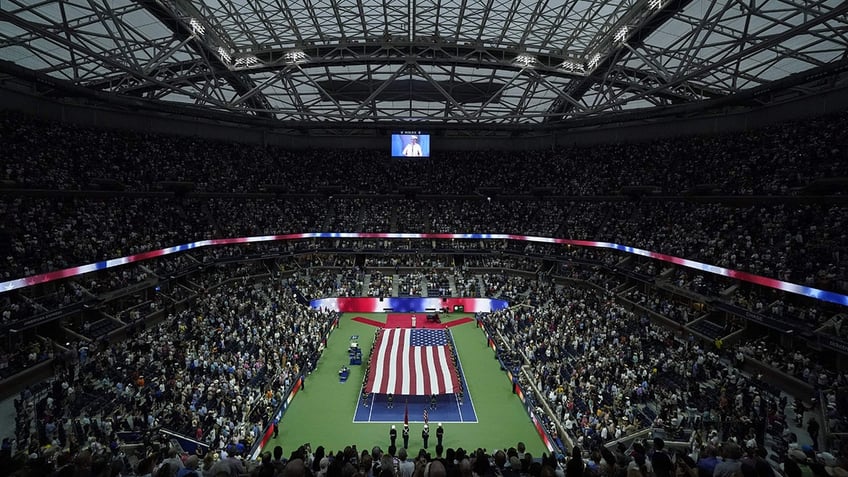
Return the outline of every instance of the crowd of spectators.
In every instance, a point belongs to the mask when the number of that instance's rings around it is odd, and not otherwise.
[[[207,201],[191,201],[191,209],[200,215],[207,207],[215,232],[205,234],[205,238],[223,238],[282,234],[321,231],[326,231],[324,223],[326,219],[325,201],[314,199],[293,199],[281,201],[269,199],[262,200],[254,199],[234,199],[214,198]]]
[[[125,190],[152,191],[164,182],[190,181],[196,190],[216,193],[263,192],[270,183],[291,193],[312,194],[311,198],[237,198],[224,196],[209,199],[161,197],[73,198],[6,197],[0,203],[6,279],[24,276],[204,238],[312,231],[486,232],[528,234],[616,242],[827,289],[848,290],[844,226],[848,213],[839,203],[766,203],[754,205],[647,200],[563,201],[530,197],[533,187],[552,187],[555,195],[617,195],[627,185],[650,185],[669,195],[683,194],[698,184],[711,184],[726,194],[795,194],[797,188],[823,177],[845,176],[848,171],[843,145],[833,136],[848,119],[844,114],[801,123],[789,123],[757,131],[717,137],[668,139],[645,144],[603,146],[558,153],[548,152],[464,154],[461,160],[430,159],[424,174],[422,164],[387,160],[378,152],[289,151],[184,138],[87,129],[38,121],[12,113],[0,119],[0,138],[8,157],[26,157],[9,164],[1,171],[7,187],[94,190],[106,179],[118,181]],[[342,192],[369,193],[393,190],[413,179],[429,192],[452,195],[459,189],[495,187],[503,194],[525,194],[520,201],[482,195],[473,199],[399,200],[328,197],[314,193],[322,185],[340,187]],[[505,164],[520,161],[528,169],[517,175]]]
[[[453,270],[453,281],[457,296],[466,297],[478,297],[480,294],[480,283],[476,275],[471,274],[466,267],[455,267]]]
[[[326,270],[314,269],[310,268],[303,272],[295,274],[289,281],[303,296],[309,299],[317,299],[336,296],[343,296],[346,292],[339,289],[337,285],[338,281],[338,271],[334,269]]]
[[[755,439],[755,447],[765,447],[767,428],[783,415],[786,403],[778,392],[755,377],[747,377],[733,367],[721,361],[717,351],[653,323],[646,315],[632,312],[612,300],[613,295],[580,288],[559,288],[544,284],[538,288],[546,300],[541,306],[513,308],[489,314],[483,318],[490,331],[502,337],[508,348],[522,354],[533,384],[539,389],[556,417],[577,444],[588,450],[646,427],[661,429],[676,441],[690,442],[691,435],[680,434],[686,429],[699,431],[705,436],[714,431],[726,438],[744,442]],[[779,426],[770,430],[781,436],[784,428]]]
[[[541,271],[543,260],[554,258],[563,261],[549,272],[559,276],[587,280],[608,291],[616,291],[629,300],[711,338],[727,336],[743,326],[743,320],[729,321],[720,314],[690,323],[704,312],[695,313],[686,299],[673,298],[674,294],[630,283],[629,273],[652,268],[649,263],[620,252],[606,252],[578,247],[486,241],[447,241],[434,247],[444,247],[450,244],[464,244],[459,250],[471,253],[462,257],[463,266],[437,272],[432,283],[413,280],[397,268],[399,264],[429,267],[440,266],[454,259],[439,253],[428,259],[426,253],[433,244],[425,240],[411,241],[386,241],[381,244],[382,250],[390,251],[392,246],[415,253],[389,253],[386,258],[378,259],[371,255],[365,257],[366,263],[395,270],[399,293],[465,296],[484,296],[525,302],[531,281],[488,271],[502,272],[506,270]],[[106,270],[67,280],[2,295],[4,310],[2,323],[8,324],[75,303],[102,299],[112,291],[119,292],[127,286],[151,287],[160,279],[166,279],[172,274],[208,266],[218,260],[232,261],[251,256],[273,256],[280,253],[293,258],[280,260],[271,268],[264,262],[253,263],[259,273],[290,270],[305,299],[332,296],[361,296],[376,284],[372,281],[366,282],[367,268],[354,267],[356,250],[370,250],[376,241],[343,240],[336,244],[303,240],[299,241],[206,248],[143,262],[139,265]],[[671,285],[680,290],[699,293],[703,300],[716,298],[762,316],[773,318],[801,330],[815,331],[824,326],[838,333],[821,330],[839,338],[844,331],[838,307],[801,299],[760,287],[738,283],[724,277],[697,274],[663,263],[662,275],[640,274],[650,280]],[[159,310],[184,299],[190,293],[184,286],[174,286],[138,302],[136,308],[126,310],[110,302],[104,310],[120,322],[102,322],[95,330],[106,334],[121,323],[137,322],[144,310]],[[325,247],[338,250],[338,246],[346,247],[352,252],[342,253],[314,252]],[[17,358],[5,361],[26,364],[19,350],[11,349]],[[396,292],[392,287],[382,290],[387,297]],[[469,274],[467,266],[485,267]]]
[[[375,297],[381,297],[379,298],[394,296],[393,275],[384,273],[377,271],[372,271],[369,276],[369,287],[368,296]]]
[[[422,296],[423,288],[422,284],[424,279],[423,273],[419,272],[407,273],[409,274],[398,275],[399,279],[398,288],[398,296]]]
[[[663,296],[653,290],[643,291],[637,287],[633,287],[620,295],[630,301],[668,318],[682,325],[686,324],[699,316],[698,312],[691,307]]]
[[[425,274],[425,277],[427,289],[427,296],[434,297],[439,297],[452,296],[453,294],[451,283],[451,275],[445,271],[439,270],[431,270]]]
[[[515,256],[471,256],[466,259],[466,266],[474,268],[501,269],[520,270],[534,272],[538,271],[541,264],[537,261],[523,259]]]
[[[822,364],[824,361],[820,352],[812,350],[803,350],[797,349],[791,352],[777,344],[775,338],[766,336],[742,342],[739,346],[740,351],[747,356],[754,358],[788,375],[793,376],[815,389],[820,390],[834,389],[848,384],[848,374],[835,372]]]
[[[347,200],[333,199],[328,205],[332,206],[333,213],[329,227],[329,231],[358,231],[362,229],[361,212],[362,204],[362,200],[356,199]]]
[[[0,202],[0,252],[5,280],[203,239],[318,231],[512,233],[614,242],[831,290],[848,291],[847,208],[840,203],[686,201],[679,197],[701,184],[730,195],[775,194],[793,198],[816,179],[848,176],[847,144],[839,143],[848,115],[842,115],[719,137],[669,139],[634,145],[613,145],[553,152],[451,154],[421,162],[390,161],[371,151],[293,151],[187,138],[78,128],[11,115],[0,116],[0,139],[5,157],[0,180],[7,188],[94,191],[108,185],[143,195],[4,195]],[[117,324],[130,324],[133,332],[122,347],[108,345],[84,322],[68,326],[91,341],[96,353],[80,342],[69,348],[74,357],[49,386],[23,392],[18,407],[17,446],[41,454],[45,444],[96,453],[112,447],[116,431],[143,432],[164,424],[219,449],[251,444],[283,390],[299,372],[313,367],[331,316],[298,306],[291,285],[305,297],[393,295],[392,275],[366,270],[373,266],[417,267],[422,273],[398,274],[400,294],[487,296],[532,305],[486,316],[487,325],[501,335],[512,361],[529,363],[531,380],[554,415],[584,450],[644,426],[662,427],[673,436],[690,427],[762,446],[767,432],[779,432],[784,405],[775,390],[725,364],[716,351],[653,324],[645,314],[626,310],[611,297],[631,284],[629,277],[612,272],[616,267],[780,320],[833,329],[838,338],[846,333],[842,315],[765,290],[677,268],[668,271],[655,262],[588,248],[501,241],[341,241],[334,245],[361,250],[426,250],[420,253],[366,259],[364,269],[343,254],[311,255],[284,264],[293,275],[275,285],[238,281],[216,286],[233,275],[232,269],[206,270],[197,287],[212,290],[155,328],[144,329],[142,316],[193,295],[187,287],[173,286],[155,298],[112,313]],[[28,290],[1,295],[2,325],[193,267],[238,259],[249,251],[241,247],[217,247],[59,282],[34,295]],[[769,337],[742,343],[736,350],[824,390],[846,383],[845,376],[822,366],[816,354],[784,349]],[[700,316],[701,311],[654,290],[630,287],[620,296],[685,326],[695,320],[723,337],[740,329],[742,322]],[[0,378],[66,352],[46,338],[0,349]],[[552,273],[597,283],[605,292],[557,288],[544,279],[542,257],[565,258]],[[389,200],[362,196],[391,193],[412,184],[441,198]],[[425,251],[439,247],[487,252],[465,256],[463,267],[433,270],[451,264],[449,255],[434,257]],[[676,199],[610,197],[629,185],[649,186]],[[215,198],[160,192],[179,180],[194,183],[189,189],[215,194]],[[267,251],[318,249],[313,240],[267,246]],[[586,196],[543,199],[530,195],[535,187],[551,188],[553,196]],[[232,194],[266,192],[269,185],[290,195],[242,197]],[[486,187],[522,197],[514,199],[472,193]],[[356,199],[316,193],[325,186]],[[507,269],[539,274],[536,278],[503,274]],[[467,270],[476,267],[491,269],[478,275]],[[211,360],[211,347],[224,351]],[[244,326],[254,319],[263,327]]]
[[[208,229],[203,218],[189,213],[178,204],[149,198],[114,197],[107,199],[65,199],[5,196],[0,203],[0,215],[3,225],[2,251],[6,261],[3,268],[3,279],[10,279],[46,272],[81,264],[123,256],[196,240],[204,236]]]
[[[358,268],[349,269],[343,270],[339,277],[339,297],[364,296],[365,277],[365,273]]]
[[[407,253],[405,254],[390,254],[369,256],[365,258],[365,266],[370,267],[393,268],[397,271],[400,267],[409,268],[423,269],[432,268],[439,268],[449,266],[451,261],[449,257],[442,255],[424,255],[416,253]]]
[[[566,214],[558,214],[543,231],[533,219],[539,212],[556,210],[530,199],[507,202],[464,201],[446,214],[426,215],[431,206],[427,201],[407,202],[403,209],[414,216],[405,218],[404,223],[418,222],[409,230],[391,226],[398,217],[388,200],[346,209],[363,201],[334,199],[333,213],[327,212],[325,199],[209,199],[206,203],[192,199],[184,205],[154,198],[70,199],[66,207],[50,199],[6,198],[0,202],[0,215],[5,219],[2,232],[7,239],[1,252],[7,257],[4,278],[10,279],[208,238],[285,234],[307,231],[382,231],[421,232],[431,219],[441,220],[452,217],[450,226],[438,227],[438,232],[462,233],[467,232],[530,234],[618,243],[811,286],[838,291],[848,290],[848,247],[843,229],[848,220],[848,207],[818,205],[764,205],[744,207],[715,204],[653,201],[631,202],[574,202]],[[361,214],[367,218],[363,226],[348,224],[348,216]],[[657,270],[638,270],[649,275]]]
[[[486,273],[480,276],[484,292],[484,296],[518,302],[524,301],[524,299],[531,288],[531,280],[520,276],[508,275],[496,272]]]
[[[20,400],[19,439],[60,448],[72,439],[89,442],[88,449],[104,452],[112,446],[115,432],[142,432],[163,424],[224,450],[228,444],[248,446],[263,425],[262,419],[281,397],[270,389],[286,388],[295,372],[311,367],[320,348],[301,349],[318,343],[332,317],[297,306],[288,286],[301,287],[305,280],[298,275],[281,281],[279,286],[255,285],[241,279],[216,289],[214,283],[232,276],[232,272],[214,271],[200,282],[214,288],[188,310],[167,319],[168,326],[136,331],[123,347],[108,346],[93,353],[78,345],[71,350],[79,357],[79,366],[65,368],[50,387]],[[556,287],[548,280],[493,274],[478,276],[462,271],[458,276],[488,284],[489,296],[507,296],[511,303],[534,303],[534,307],[519,307],[485,316],[483,321],[502,338],[503,352],[512,354],[514,363],[530,364],[531,384],[541,391],[539,396],[554,413],[544,421],[555,432],[554,418],[588,454],[600,444],[645,427],[661,428],[678,439],[683,429],[715,430],[727,438],[763,443],[767,431],[779,433],[781,429],[769,427],[783,411],[775,390],[724,365],[715,352],[651,323],[645,315],[627,311],[612,300],[613,294],[572,287]],[[356,281],[369,279],[361,270],[308,270],[310,283],[324,283],[328,293],[339,292],[330,285],[345,275]],[[229,392],[245,397],[234,410],[215,406],[217,394]],[[204,360],[203,352],[214,344],[225,350],[213,363]],[[265,330],[243,326],[247,323],[268,323]],[[669,307],[645,307],[667,316]],[[247,417],[239,409],[263,410]],[[246,363],[243,367],[227,365],[228,352],[232,362]],[[337,262],[331,254],[322,256],[322,262]],[[262,339],[274,335],[271,345]],[[278,351],[278,338],[286,344]],[[33,445],[36,455],[44,450]]]
[[[70,357],[51,381],[34,389],[27,388],[16,402],[17,413],[16,448],[41,457],[45,449],[96,450],[115,449],[129,434],[144,435],[163,427],[206,443],[209,449],[226,449],[230,444],[248,448],[257,438],[267,419],[300,373],[307,373],[314,367],[335,314],[324,310],[314,310],[296,303],[289,287],[284,282],[252,282],[245,277],[198,294],[190,306],[147,330],[140,321],[121,343],[111,344],[105,341],[73,343],[70,348]]]
[[[491,151],[444,153],[438,157],[420,161],[392,161],[381,151],[317,150],[293,151],[285,149],[134,132],[90,129],[32,119],[15,113],[6,113],[0,121],[0,138],[10,156],[27,158],[7,163],[0,178],[28,188],[57,188],[86,189],[103,179],[115,180],[132,190],[151,190],[164,181],[193,182],[199,190],[222,192],[252,192],[272,184],[289,193],[315,192],[319,187],[334,186],[344,193],[355,192],[387,193],[401,186],[418,186],[429,193],[454,194],[483,187],[500,189],[510,193],[528,193],[534,188],[552,188],[557,195],[604,195],[618,192],[622,187],[650,185],[666,193],[681,193],[703,183],[730,194],[785,194],[818,178],[841,176],[847,167],[841,135],[848,119],[845,112],[811,120],[791,122],[753,131],[710,137],[664,139],[633,145],[621,144],[568,148],[555,151],[498,154]],[[514,164],[522,164],[522,174],[514,174]],[[226,161],[212,161],[210,157],[227,157]]]
[[[151,452],[141,458],[129,457],[122,452],[100,446],[95,442],[76,455],[61,451],[51,453],[46,457],[34,457],[23,463],[13,462],[15,475],[27,477],[49,475],[91,475],[97,477],[127,476],[232,477],[340,477],[344,476],[369,477],[458,477],[475,475],[481,477],[566,477],[566,456],[545,453],[541,456],[535,456],[528,452],[523,441],[513,445],[505,435],[503,449],[490,450],[471,447],[444,448],[440,445],[432,452],[422,449],[415,453],[411,450],[391,446],[384,451],[380,446],[365,445],[361,452],[355,443],[336,450],[305,444],[296,448],[286,455],[280,446],[262,453],[257,460],[246,459],[242,444],[230,445],[220,451],[203,457],[193,454],[183,453],[164,442],[151,442]],[[583,456],[569,458],[579,460],[582,466]]]

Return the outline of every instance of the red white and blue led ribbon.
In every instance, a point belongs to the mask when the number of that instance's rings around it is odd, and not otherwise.
[[[326,239],[415,239],[510,240],[612,249],[671,263],[693,269],[809,297],[814,299],[848,306],[848,296],[838,293],[770,278],[664,254],[613,243],[520,235],[506,234],[487,234],[417,233],[348,233],[316,232],[291,234],[204,240],[70,268],[3,282],[0,282],[0,293],[119,266],[203,247],[263,242],[319,238]]]

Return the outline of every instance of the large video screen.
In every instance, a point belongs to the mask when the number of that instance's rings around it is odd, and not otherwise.
[[[430,135],[419,131],[401,131],[392,133],[392,143],[391,145],[392,157],[407,157],[411,158],[420,157],[430,157]]]

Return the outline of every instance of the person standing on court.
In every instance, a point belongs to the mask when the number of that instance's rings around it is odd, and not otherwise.
[[[390,431],[390,446],[396,446],[397,431],[395,425],[392,425]]]
[[[429,448],[428,447],[429,433],[429,428],[427,424],[425,424],[422,431],[423,447],[425,449]]]
[[[439,446],[443,445],[443,440],[444,430],[442,424],[443,423],[438,423],[437,430],[436,429],[437,445]]]
[[[409,433],[409,428],[408,424],[404,424],[404,427],[402,431],[403,445],[403,449],[408,449]]]

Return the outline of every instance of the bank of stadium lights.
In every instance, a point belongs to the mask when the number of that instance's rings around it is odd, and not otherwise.
[[[559,68],[570,72],[577,73],[585,73],[585,68],[583,64],[579,62],[566,60],[558,66]]]
[[[514,63],[518,64],[525,68],[533,67],[537,61],[537,60],[534,56],[525,54],[520,54],[514,58]]]
[[[232,59],[229,53],[222,47],[218,47],[217,51],[220,59],[225,63],[229,65],[230,64],[232,63]]]
[[[247,56],[243,57],[236,58],[233,64],[234,68],[251,68],[259,65],[260,61],[256,56]]]
[[[660,0],[650,0],[649,7],[654,10],[659,10],[662,6],[664,1]]]
[[[623,43],[627,40],[628,34],[629,31],[627,26],[622,26],[615,34],[614,39],[616,43]]]
[[[589,70],[593,70],[600,63],[601,57],[600,53],[596,53],[596,54],[592,56],[588,63],[588,68]]]
[[[307,60],[307,55],[303,51],[295,50],[294,51],[290,51],[284,54],[284,58],[286,62],[291,64],[296,63],[301,63]]]
[[[191,18],[189,23],[193,34],[196,35],[203,35],[205,32],[205,28],[200,22],[193,18]]]

